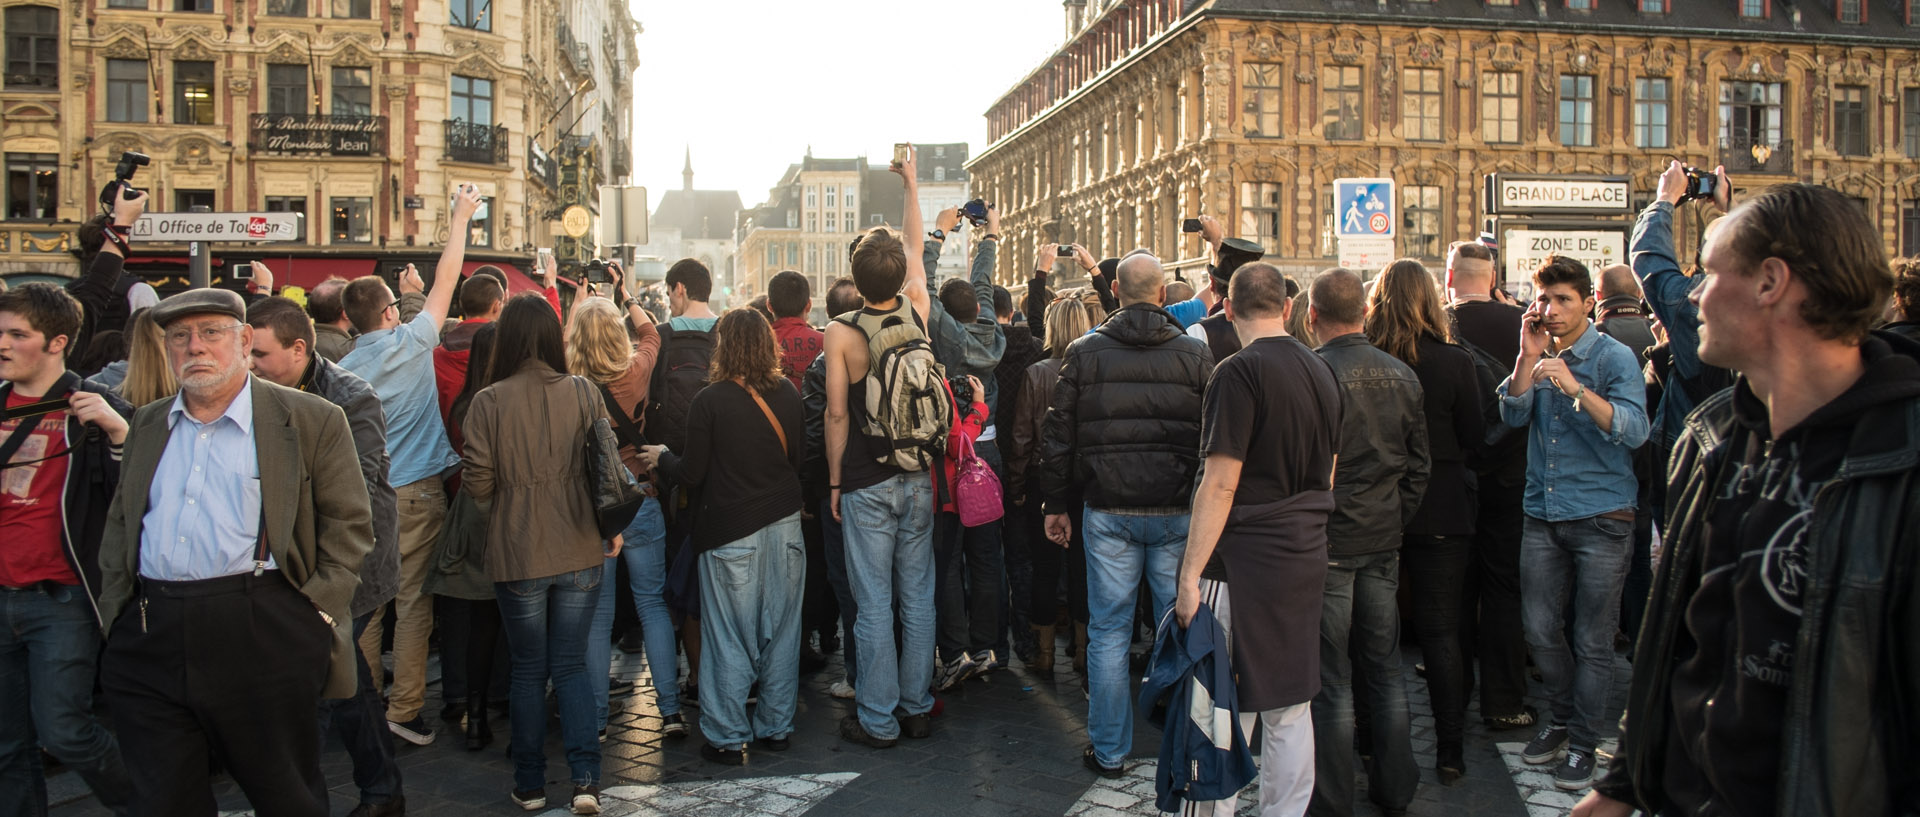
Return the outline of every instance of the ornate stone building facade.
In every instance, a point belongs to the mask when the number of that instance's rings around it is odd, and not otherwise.
[[[1309,273],[1334,263],[1331,180],[1346,177],[1392,177],[1399,191],[1399,253],[1437,262],[1449,241],[1475,236],[1483,228],[1482,180],[1493,173],[1628,176],[1635,204],[1648,202],[1669,156],[1702,168],[1724,163],[1740,189],[1795,179],[1834,186],[1861,201],[1894,252],[1920,252],[1920,7],[1905,0],[1828,0],[1791,7],[1761,0],[1380,0],[1376,3],[1299,0],[1086,0],[1067,3],[1069,41],[987,111],[990,145],[970,162],[975,192],[1003,206],[1006,242],[997,274],[1008,285],[1024,280],[1039,242],[1080,242],[1102,256],[1141,246],[1191,267],[1203,252],[1196,237],[1178,233],[1183,217],[1213,214],[1234,234],[1257,241],[1288,271]],[[1687,212],[1680,232],[1687,252],[1697,242],[1700,218]]]
[[[535,246],[552,246],[566,205],[598,206],[593,187],[630,172],[631,74],[637,62],[636,25],[620,0],[14,0],[4,0],[8,69],[0,95],[9,202],[0,237],[0,272],[17,277],[72,275],[73,228],[99,210],[95,199],[123,150],[149,154],[154,160],[135,180],[155,196],[150,210],[295,211],[306,214],[303,240],[265,245],[215,244],[215,259],[267,260],[284,283],[309,284],[328,274],[366,274],[398,263],[430,261],[447,240],[449,197],[456,183],[476,183],[488,200],[486,218],[473,223],[471,261],[529,265]],[[136,246],[135,269],[164,287],[182,280],[183,247],[156,243]]]

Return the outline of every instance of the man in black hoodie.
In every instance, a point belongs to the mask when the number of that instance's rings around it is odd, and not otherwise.
[[[1171,610],[1189,522],[1189,508],[1198,469],[1203,395],[1215,361],[1203,342],[1183,335],[1178,322],[1158,304],[1165,272],[1149,253],[1126,256],[1117,267],[1117,293],[1121,306],[1098,329],[1070,344],[1041,434],[1037,488],[1042,498],[1047,537],[1057,545],[1069,544],[1073,522],[1064,511],[1076,492],[1084,497],[1084,537],[1088,569],[1089,643],[1087,660],[1090,745],[1083,754],[1083,764],[1102,777],[1119,778],[1131,747],[1133,725],[1127,651],[1141,581],[1152,590],[1155,622]]]
[[[1689,417],[1670,464],[1669,526],[1633,667],[1625,727],[1609,774],[1573,812],[1583,817],[1623,817],[1636,807],[1650,814],[1837,815],[1911,814],[1920,811],[1920,709],[1920,528],[1910,517],[1920,501],[1920,345],[1889,333],[1869,333],[1893,287],[1879,231],[1844,195],[1829,188],[1795,184],[1771,188],[1736,207],[1712,234],[1702,256],[1707,281],[1690,296],[1700,310],[1701,361],[1743,373],[1734,387],[1706,399]]]

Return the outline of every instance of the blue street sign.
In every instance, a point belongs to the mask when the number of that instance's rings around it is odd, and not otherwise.
[[[1394,182],[1390,179],[1378,178],[1350,178],[1334,180],[1334,195],[1336,236],[1340,238],[1393,238],[1396,233],[1397,212],[1395,206]]]

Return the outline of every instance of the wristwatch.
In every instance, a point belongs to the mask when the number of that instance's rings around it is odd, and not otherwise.
[[[630,308],[644,306],[638,298],[628,297],[624,303],[624,305]]]
[[[942,230],[937,228],[930,232],[929,236],[935,240],[943,242],[947,238],[946,233]]]

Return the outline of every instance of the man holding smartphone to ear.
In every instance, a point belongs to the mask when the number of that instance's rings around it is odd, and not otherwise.
[[[1595,305],[1590,272],[1579,261],[1555,255],[1532,276],[1539,296],[1523,317],[1519,352],[1512,376],[1499,387],[1501,415],[1509,426],[1528,429],[1527,479],[1523,503],[1525,516],[1521,553],[1522,616],[1526,639],[1546,684],[1551,710],[1546,722],[1523,751],[1523,761],[1537,766],[1559,762],[1553,774],[1558,789],[1584,790],[1594,778],[1594,751],[1612,721],[1608,713],[1622,585],[1629,564],[1636,495],[1631,455],[1649,436],[1644,380],[1631,350],[1594,329],[1589,318]],[[1565,618],[1570,606],[1573,617],[1571,652]]]

